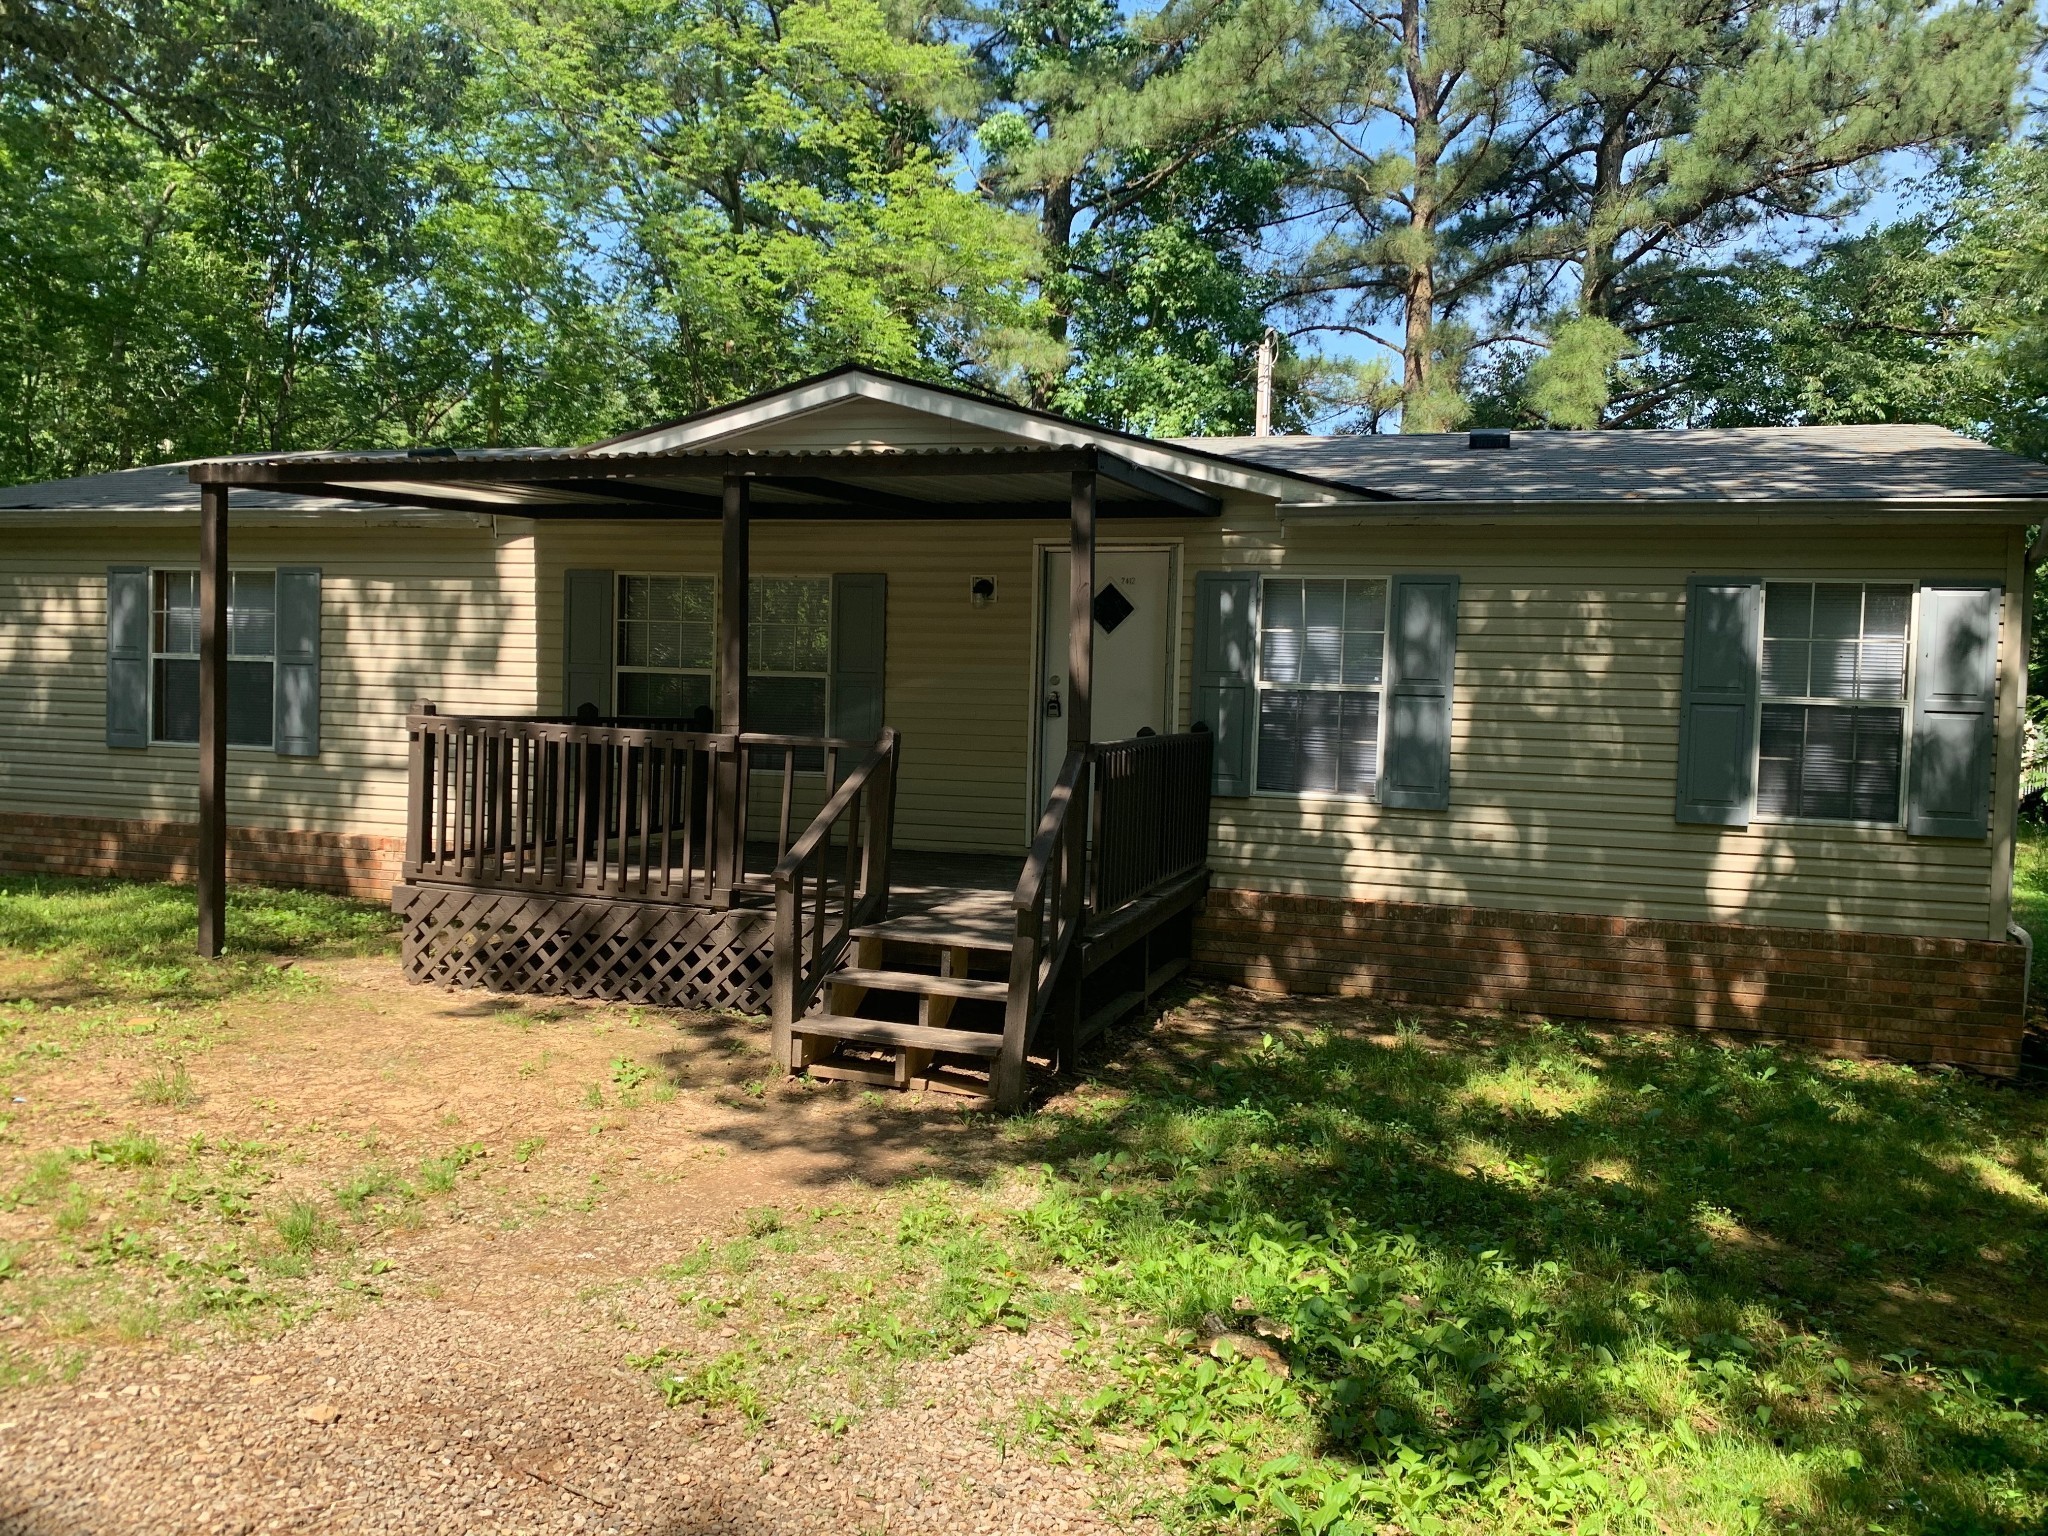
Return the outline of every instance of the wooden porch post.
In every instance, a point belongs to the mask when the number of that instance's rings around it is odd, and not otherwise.
[[[750,481],[742,475],[727,475],[723,487],[721,588],[719,610],[719,725],[722,732],[737,733],[745,729],[746,680],[748,664],[750,529]],[[745,827],[740,801],[746,786],[739,752],[720,759],[716,791],[718,824],[727,834],[726,846],[717,852],[725,867],[718,871],[714,888],[727,896],[744,871]]]
[[[227,681],[229,575],[228,560],[228,487],[208,484],[201,487],[199,602],[199,811],[197,869],[197,951],[204,958],[221,956],[225,942]]]
[[[1070,590],[1069,681],[1067,714],[1069,751],[1084,747],[1092,740],[1092,610],[1095,575],[1096,472],[1078,471],[1072,477],[1070,525]]]

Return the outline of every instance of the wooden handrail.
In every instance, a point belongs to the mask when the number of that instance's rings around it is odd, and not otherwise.
[[[872,755],[846,778],[777,865],[771,877],[777,891],[791,884],[818,845],[865,787],[869,777],[880,758],[894,749],[894,730],[886,730],[884,738],[888,745],[877,744]]]
[[[751,747],[848,750],[866,753],[878,749],[878,742],[842,738],[793,735],[744,731],[739,736],[740,744]]]
[[[878,920],[886,913],[900,739],[894,728],[886,728],[778,861],[772,875],[775,916],[772,993],[772,1058],[786,1070],[802,1070],[794,1025],[809,1012],[827,975],[839,964],[854,928]],[[834,834],[843,821],[846,829],[843,867],[838,871],[836,907],[832,899]]]
[[[1023,1101],[1025,1055],[1052,1005],[1067,998],[1075,980],[1071,965],[1085,921],[1089,774],[1090,752],[1083,747],[1070,751],[1053,785],[1014,894],[1015,927],[1003,1043],[993,1067],[991,1091],[1000,1109],[1013,1113]]]

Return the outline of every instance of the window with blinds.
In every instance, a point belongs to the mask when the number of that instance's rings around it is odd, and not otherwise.
[[[1767,582],[1765,588],[1757,805],[1760,817],[1893,824],[1900,820],[1913,588],[1906,584],[1822,582]]]
[[[231,571],[228,609],[227,736],[229,745],[269,748],[273,743],[275,724],[276,580],[275,571]],[[199,647],[200,613],[198,572],[191,570],[157,570],[152,573],[151,652],[151,739],[160,743],[191,744],[199,740]]]
[[[708,577],[622,574],[618,577],[616,675],[617,712],[620,716],[689,722],[711,713],[715,638],[715,583]]]
[[[1372,796],[1378,780],[1381,733],[1381,693],[1385,670],[1388,582],[1384,579],[1334,578],[1265,578],[1259,610],[1257,749],[1256,784],[1260,792]]]

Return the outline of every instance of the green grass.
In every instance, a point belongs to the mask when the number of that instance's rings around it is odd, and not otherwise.
[[[302,1199],[294,1199],[271,1215],[271,1224],[285,1250],[294,1255],[303,1256],[336,1241],[335,1229],[315,1203]]]
[[[1406,1531],[2039,1532],[2048,1520],[2048,1102],[1950,1075],[1541,1028],[1464,1031],[1441,1049],[1325,1029],[1114,1065],[1078,1105],[1011,1123],[1005,1140],[1044,1171],[1042,1194],[1014,1219],[1019,1263],[1069,1269],[1104,1315],[1142,1321],[1105,1330],[1087,1349],[1102,1390],[1040,1424],[1056,1441],[1087,1448],[1098,1431],[1134,1432],[1186,1466],[1190,1488],[1172,1523],[1357,1536],[1393,1525]],[[1283,1380],[1253,1361],[1213,1359],[1200,1340],[1221,1329],[1275,1336],[1291,1370]]]
[[[197,905],[190,888],[161,884],[0,874],[0,949],[52,962],[60,976],[89,988],[102,1000],[201,1001],[291,980],[278,963],[294,957],[369,952],[389,945],[395,921],[383,907],[315,893],[234,886],[227,901],[228,953],[221,965],[202,963],[193,954]]]
[[[152,1107],[181,1109],[190,1107],[198,1101],[198,1093],[183,1062],[175,1062],[166,1067],[159,1067],[143,1080],[137,1091],[137,1101]]]
[[[2028,930],[2033,939],[2036,961],[2031,980],[2032,1001],[2048,1004],[2048,828],[2023,825],[2019,828],[2015,854],[2014,887],[2014,919]]]

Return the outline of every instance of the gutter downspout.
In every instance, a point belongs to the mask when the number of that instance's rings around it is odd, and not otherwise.
[[[2027,686],[2033,644],[2033,601],[2037,567],[2048,554],[2048,518],[2044,518],[2023,556],[2020,673],[2021,741],[2025,741]],[[2008,920],[2007,939],[2020,944],[2024,951],[2022,1002],[2021,1015],[2023,1029],[2031,1007],[2031,980],[2034,958],[2034,943],[2031,933],[2016,921]],[[2015,876],[2017,861],[2015,856],[2012,869]]]
[[[2009,923],[2007,933],[2009,942],[2018,943],[2024,950],[2022,1006],[2022,1023],[2023,1027],[2028,1016],[2031,997],[2031,976],[2034,958],[2033,936],[2023,927],[2015,921]]]

